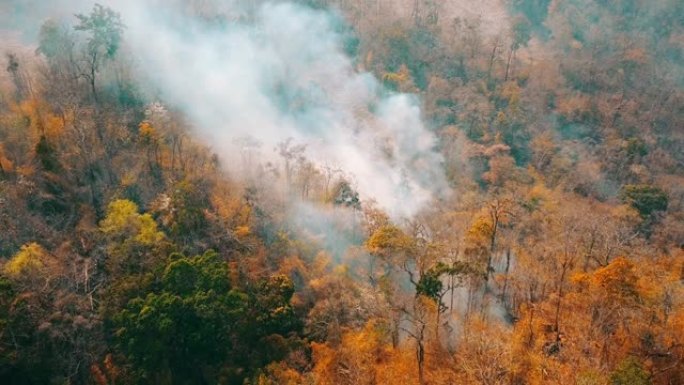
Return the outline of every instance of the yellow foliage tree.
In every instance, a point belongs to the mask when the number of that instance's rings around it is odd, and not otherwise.
[[[129,200],[115,200],[109,205],[106,217],[100,223],[100,230],[104,233],[111,236],[133,240],[143,245],[150,246],[156,244],[164,239],[164,234],[158,231],[156,221],[148,214],[139,214],[137,205]]]
[[[360,331],[346,333],[342,338],[340,345],[334,348],[325,344],[312,343],[314,367],[312,371],[316,384],[323,385],[364,385],[381,384],[378,378],[378,370],[382,363],[387,361],[393,353],[391,345],[387,343],[380,326],[375,322],[370,322]]]
[[[141,273],[149,270],[158,260],[160,254],[159,249],[164,247],[166,237],[157,227],[155,220],[148,214],[140,214],[136,204],[128,200],[115,200],[109,204],[106,216],[100,223],[100,230],[108,239],[108,254],[107,267],[109,272],[117,276]]]
[[[4,266],[4,271],[9,277],[18,278],[23,275],[38,272],[45,267],[44,261],[47,255],[47,253],[38,243],[32,242],[21,247],[20,251],[11,258]]]

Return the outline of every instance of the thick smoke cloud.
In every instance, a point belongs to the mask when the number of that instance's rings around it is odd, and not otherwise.
[[[336,164],[354,176],[361,196],[373,199],[395,216],[411,216],[444,188],[440,156],[433,150],[436,138],[422,125],[419,105],[411,95],[386,94],[372,74],[357,72],[352,59],[345,54],[345,35],[338,19],[329,13],[286,3],[266,3],[253,10],[254,14],[222,22],[180,13],[177,8],[167,7],[162,10],[136,1],[125,8],[126,34],[140,67],[168,101],[184,110],[196,124],[201,133],[214,144],[214,150],[229,163],[234,163],[232,143],[236,137],[249,135],[264,143],[264,148],[269,149],[290,136],[300,143],[309,143],[308,154],[315,162]]]
[[[276,156],[271,150],[287,137],[308,145],[307,156],[316,163],[337,165],[353,178],[362,199],[374,199],[395,218],[411,216],[445,188],[440,155],[434,150],[435,138],[422,122],[418,101],[411,95],[387,93],[373,74],[357,71],[353,58],[347,54],[348,30],[335,14],[289,3],[222,1],[186,2],[146,0],[112,0],[101,2],[121,13],[126,26],[125,41],[135,60],[135,70],[143,81],[157,91],[160,99],[187,114],[198,131],[227,165],[239,164],[234,138],[250,136],[263,143],[261,157]],[[79,10],[87,9],[86,1],[77,1]],[[60,4],[62,10],[70,4]]]

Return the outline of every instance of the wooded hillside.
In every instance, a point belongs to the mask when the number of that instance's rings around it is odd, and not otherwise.
[[[485,384],[684,385],[684,8],[680,0],[566,0],[458,1],[420,0],[182,1],[41,2],[10,0],[0,5],[0,51],[4,71],[0,78],[0,384],[321,384]]]

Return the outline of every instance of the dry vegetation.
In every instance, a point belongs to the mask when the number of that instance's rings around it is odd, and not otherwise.
[[[319,164],[307,156],[309,143],[282,142],[273,152],[244,137],[236,141],[240,164],[228,165],[195,134],[190,119],[172,104],[157,103],[137,80],[126,44],[126,20],[105,6],[63,22],[43,22],[36,47],[5,43],[0,98],[0,384],[431,384],[480,384],[675,385],[684,383],[684,10],[679,0],[556,0],[472,1],[307,0],[305,7],[338,8],[358,40],[350,50],[359,69],[374,74],[388,91],[418,94],[425,123],[435,135],[449,190],[412,218],[395,218],[356,191],[355,178],[339,166]],[[190,2],[187,11],[221,20],[223,14],[202,2]]]

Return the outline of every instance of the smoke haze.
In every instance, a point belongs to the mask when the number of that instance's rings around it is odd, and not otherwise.
[[[124,39],[136,62],[135,69],[141,81],[150,85],[163,101],[187,114],[198,132],[227,165],[239,164],[234,138],[250,136],[263,143],[261,158],[266,159],[275,155],[271,150],[281,141],[292,137],[296,143],[310,144],[306,155],[316,164],[335,164],[353,177],[362,199],[374,199],[395,218],[411,216],[437,195],[445,191],[441,156],[434,150],[435,138],[422,122],[418,101],[412,95],[388,93],[373,75],[357,70],[352,57],[348,55],[350,36],[347,27],[336,14],[289,3],[254,3],[231,1],[213,1],[192,3],[125,0],[102,2],[121,14],[125,25]],[[77,1],[63,6],[36,3],[33,14],[47,17],[54,8],[87,12],[87,2]],[[18,15],[26,6],[5,4],[3,9]],[[27,31],[24,36],[34,36],[35,32]]]
[[[249,135],[264,143],[265,152],[287,138],[294,138],[296,142],[314,144],[308,154],[315,162],[336,164],[354,176],[363,197],[376,199],[383,208],[398,216],[411,216],[444,187],[439,154],[433,151],[435,138],[422,124],[418,102],[410,95],[386,94],[372,74],[356,72],[352,59],[344,53],[345,36],[340,21],[330,14],[287,3],[261,5],[249,16],[249,10],[237,9],[248,16],[223,23],[208,21],[200,16],[187,16],[168,6],[162,14],[149,4],[132,2],[123,14],[128,26],[127,37],[143,71],[168,101],[184,110],[227,163],[233,163],[235,148],[231,144],[235,138]]]

